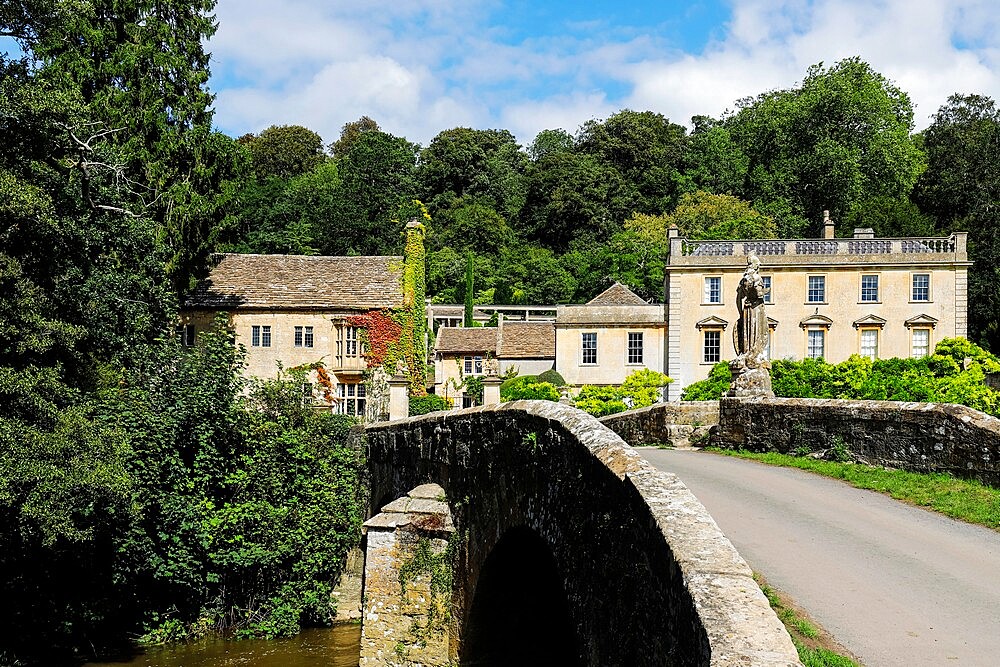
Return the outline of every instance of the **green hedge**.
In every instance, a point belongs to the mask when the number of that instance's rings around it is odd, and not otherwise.
[[[671,378],[661,373],[647,369],[641,369],[630,374],[619,387],[609,386],[584,385],[574,401],[575,407],[597,417],[649,406],[661,400],[662,388],[672,382]]]
[[[409,416],[417,416],[426,414],[437,411],[448,410],[453,406],[451,401],[443,397],[433,394],[426,394],[428,395],[410,397],[409,402]]]
[[[1000,394],[985,386],[985,374],[1000,372],[1000,359],[965,339],[945,339],[936,346],[934,355],[918,359],[896,358],[873,360],[855,355],[840,364],[830,364],[821,359],[806,359],[801,361],[775,360],[771,368],[772,386],[777,397],[825,398],[953,403],[964,405],[995,415],[1000,415]],[[729,386],[730,374],[727,362],[721,362],[713,367],[707,379],[690,385],[683,391],[682,400],[717,400]],[[971,360],[967,368],[963,368],[966,359]]]
[[[567,384],[563,376],[554,369],[546,370],[538,376],[538,381],[541,382],[549,383],[557,387],[563,386]]]

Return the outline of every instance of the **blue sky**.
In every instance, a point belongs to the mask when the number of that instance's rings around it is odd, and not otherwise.
[[[996,0],[706,0],[693,2],[630,0],[217,0],[218,33],[210,42],[217,127],[235,136],[277,124],[302,124],[320,133],[328,142],[336,138],[343,124],[367,114],[386,130],[425,145],[439,131],[458,126],[510,129],[525,145],[542,129],[560,127],[572,132],[590,118],[604,118],[622,108],[657,111],[686,126],[694,114],[720,116],[742,97],[797,84],[810,65],[858,55],[912,96],[917,130],[923,128],[951,92],[980,93],[1000,100],[1000,3]]]

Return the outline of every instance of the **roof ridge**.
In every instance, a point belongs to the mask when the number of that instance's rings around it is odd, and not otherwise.
[[[596,305],[647,305],[647,302],[636,294],[629,286],[615,279],[613,284],[586,303]],[[611,303],[604,303],[607,301]]]

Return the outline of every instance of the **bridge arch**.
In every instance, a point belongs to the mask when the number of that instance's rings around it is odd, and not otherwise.
[[[484,562],[478,581],[474,585],[464,630],[459,664],[570,667],[579,665],[579,641],[576,636],[567,598],[554,556],[541,536],[524,526],[507,530]]]
[[[353,434],[366,447],[370,516],[376,512],[375,499],[400,497],[421,484],[436,483],[445,490],[459,541],[453,577],[451,658],[459,659],[475,605],[474,595],[496,549],[504,550],[504,540],[520,536],[537,550],[548,554],[564,598],[577,656],[572,664],[609,666],[620,665],[798,664],[794,647],[752,579],[751,572],[694,496],[674,476],[656,471],[616,435],[587,414],[557,403],[524,401],[425,416],[370,426]]]

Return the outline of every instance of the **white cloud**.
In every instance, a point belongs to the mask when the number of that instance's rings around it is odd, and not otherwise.
[[[984,2],[950,2],[946,0],[820,0],[810,3],[793,0],[777,3],[752,0],[734,3],[734,15],[724,38],[700,54],[670,61],[649,61],[624,69],[635,87],[628,103],[655,108],[681,122],[695,113],[717,116],[741,97],[791,86],[802,79],[808,67],[821,61],[828,65],[856,54],[910,95],[915,107],[915,124],[918,130],[930,123],[930,117],[952,92],[974,92],[1000,97],[1000,79],[996,65],[996,50],[1000,43],[995,32],[973,31],[979,40],[993,40],[968,50],[955,45],[956,36],[969,33],[968,16],[997,21],[997,6]]]
[[[537,101],[524,101],[508,105],[502,109],[499,126],[510,131],[518,137],[523,146],[529,145],[542,129],[563,129],[573,134],[585,122],[590,119],[606,117],[617,110],[618,106],[608,102],[603,92],[594,91],[566,96],[553,97]]]
[[[1000,10],[992,0],[732,0],[730,21],[712,32],[717,37],[697,53],[685,53],[652,28],[647,35],[628,30],[575,28],[555,38],[514,39],[503,23],[505,8],[500,0],[371,0],[367,2],[296,0],[278,4],[267,0],[219,0],[220,31],[210,44],[218,94],[216,122],[231,134],[260,130],[271,124],[299,123],[318,131],[330,142],[343,124],[368,114],[389,131],[426,144],[437,132],[454,126],[506,127],[527,144],[540,129],[559,127],[572,131],[589,118],[604,117],[623,107],[654,110],[684,124],[695,114],[719,116],[740,98],[796,84],[812,64],[858,55],[910,94],[916,106],[915,123],[921,129],[952,92],[975,92],[1000,98]]]

